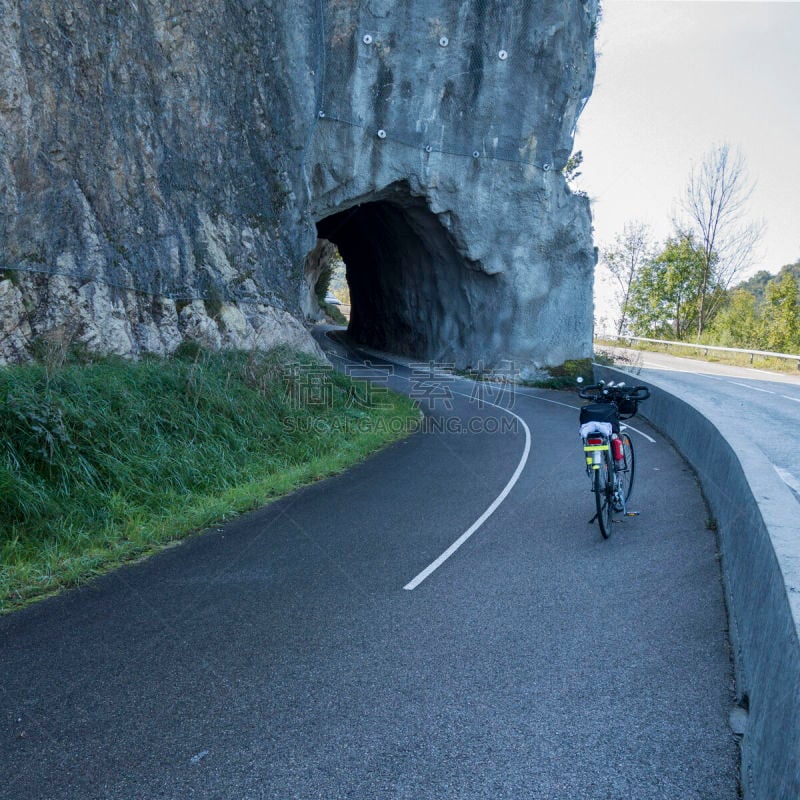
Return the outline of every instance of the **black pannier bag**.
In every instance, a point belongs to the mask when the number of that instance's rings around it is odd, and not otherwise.
[[[620,398],[616,403],[618,407],[620,415],[622,419],[627,419],[635,416],[638,410],[638,401],[631,398]]]
[[[613,431],[617,433],[620,431],[619,416],[616,405],[612,403],[590,403],[580,408],[580,425],[590,422],[600,422],[611,423]]]

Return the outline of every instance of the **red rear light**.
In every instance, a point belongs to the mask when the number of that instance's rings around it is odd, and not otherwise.
[[[589,437],[588,440],[588,444],[591,445],[601,445],[603,442],[602,438],[595,438]]]

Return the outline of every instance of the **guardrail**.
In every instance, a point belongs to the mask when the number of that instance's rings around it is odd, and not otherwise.
[[[793,360],[797,361],[797,366],[800,370],[800,355],[780,353],[776,352],[714,346],[698,343],[690,343],[666,340],[661,340],[644,337],[609,335],[605,335],[595,338],[632,342],[644,342],[679,347],[685,347],[703,350],[705,356],[710,351],[717,351],[750,355],[750,363],[753,363],[754,356],[758,356]]]

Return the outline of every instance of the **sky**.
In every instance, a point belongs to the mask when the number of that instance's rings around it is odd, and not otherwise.
[[[575,185],[591,197],[596,246],[610,245],[627,221],[640,220],[648,224],[657,243],[668,237],[692,168],[713,148],[725,142],[744,155],[749,177],[756,184],[747,211],[752,220],[767,224],[753,264],[742,277],[764,268],[773,273],[800,257],[800,2],[733,2],[729,0],[602,0],[602,14],[596,42],[597,70],[594,91],[578,123],[574,149],[583,151],[582,174]]]

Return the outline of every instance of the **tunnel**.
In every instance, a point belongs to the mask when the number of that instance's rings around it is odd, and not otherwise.
[[[424,197],[414,196],[406,183],[398,183],[356,204],[322,218],[317,223],[318,236],[336,245],[345,265],[351,300],[351,313],[348,332],[355,341],[378,349],[419,359],[451,364],[462,369],[488,356],[484,334],[489,321],[493,330],[502,314],[494,306],[496,276],[487,275],[460,253],[447,226],[447,216],[441,217],[431,211]]]

